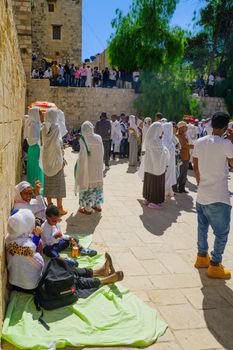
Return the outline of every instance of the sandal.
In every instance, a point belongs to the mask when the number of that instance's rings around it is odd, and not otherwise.
[[[111,274],[115,273],[115,269],[114,269],[111,256],[106,252],[105,255],[106,260],[108,261],[110,270],[110,274]]]
[[[162,206],[158,204],[150,203],[148,206],[148,208],[153,209],[161,209],[162,207]]]
[[[63,216],[67,214],[68,212],[66,209],[65,211],[63,207],[59,207],[58,210],[59,208],[59,212],[61,216]]]
[[[85,208],[81,208],[77,211],[80,213],[88,215],[91,215],[93,213],[91,211],[87,211]]]
[[[80,255],[83,256],[88,256],[92,257],[96,255],[97,255],[97,251],[95,250],[94,250],[87,248],[81,248],[80,251]]]
[[[98,212],[102,212],[102,208],[94,207],[91,208]]]

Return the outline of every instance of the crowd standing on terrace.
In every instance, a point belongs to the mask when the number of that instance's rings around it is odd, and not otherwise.
[[[124,88],[129,89],[134,88],[136,92],[139,92],[140,86],[140,71],[128,71],[111,68],[106,67],[102,72],[98,67],[91,68],[88,64],[84,63],[80,66],[75,65],[68,62],[64,65],[56,62],[58,61],[53,61],[50,67],[49,65],[46,70],[37,69],[33,69],[32,74],[32,79],[50,79],[50,86],[77,87],[92,87],[99,88],[97,87],[108,88]]]

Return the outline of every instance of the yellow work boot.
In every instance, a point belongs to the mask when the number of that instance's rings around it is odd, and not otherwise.
[[[207,276],[211,278],[228,279],[232,278],[231,277],[231,273],[230,270],[226,269],[222,264],[220,264],[216,266],[210,264],[207,271]]]
[[[194,265],[197,268],[208,268],[210,264],[210,258],[208,254],[206,257],[197,256],[196,261]]]

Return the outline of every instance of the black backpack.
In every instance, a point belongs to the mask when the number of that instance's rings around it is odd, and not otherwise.
[[[75,282],[75,276],[73,271],[71,267],[63,260],[59,258],[53,258],[49,260],[45,267],[37,288],[35,289],[34,296],[34,300],[36,307],[38,311],[42,308],[47,310],[51,310],[66,306],[72,304],[78,300],[78,295]],[[45,323],[42,319],[43,315],[43,311],[39,319],[39,320],[45,327]]]

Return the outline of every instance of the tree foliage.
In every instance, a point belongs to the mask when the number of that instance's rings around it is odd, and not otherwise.
[[[112,21],[112,25],[115,30],[115,34],[111,38],[109,45],[109,55],[110,61],[113,66],[117,66],[122,69],[131,70],[139,68],[144,71],[159,71],[165,65],[171,65],[175,63],[182,54],[184,45],[183,32],[179,28],[175,28],[171,31],[169,25],[169,21],[175,10],[176,6],[178,0],[134,0],[129,12],[126,16],[122,16],[122,12],[118,9],[116,13],[116,18]]]
[[[206,6],[200,10],[200,17],[196,24],[199,26],[200,30],[194,35],[188,38],[185,50],[185,57],[188,62],[192,64],[194,68],[203,71],[206,67],[208,72],[214,70],[225,77],[231,69],[233,53],[233,0],[205,0]]]
[[[144,73],[142,79],[142,88],[143,92],[137,100],[135,104],[139,112],[144,116],[154,116],[157,111],[161,112],[169,120],[178,120],[182,119],[184,115],[190,113],[190,89],[188,84],[188,80],[185,79],[186,73],[184,69],[180,66],[165,69],[162,74]]]

